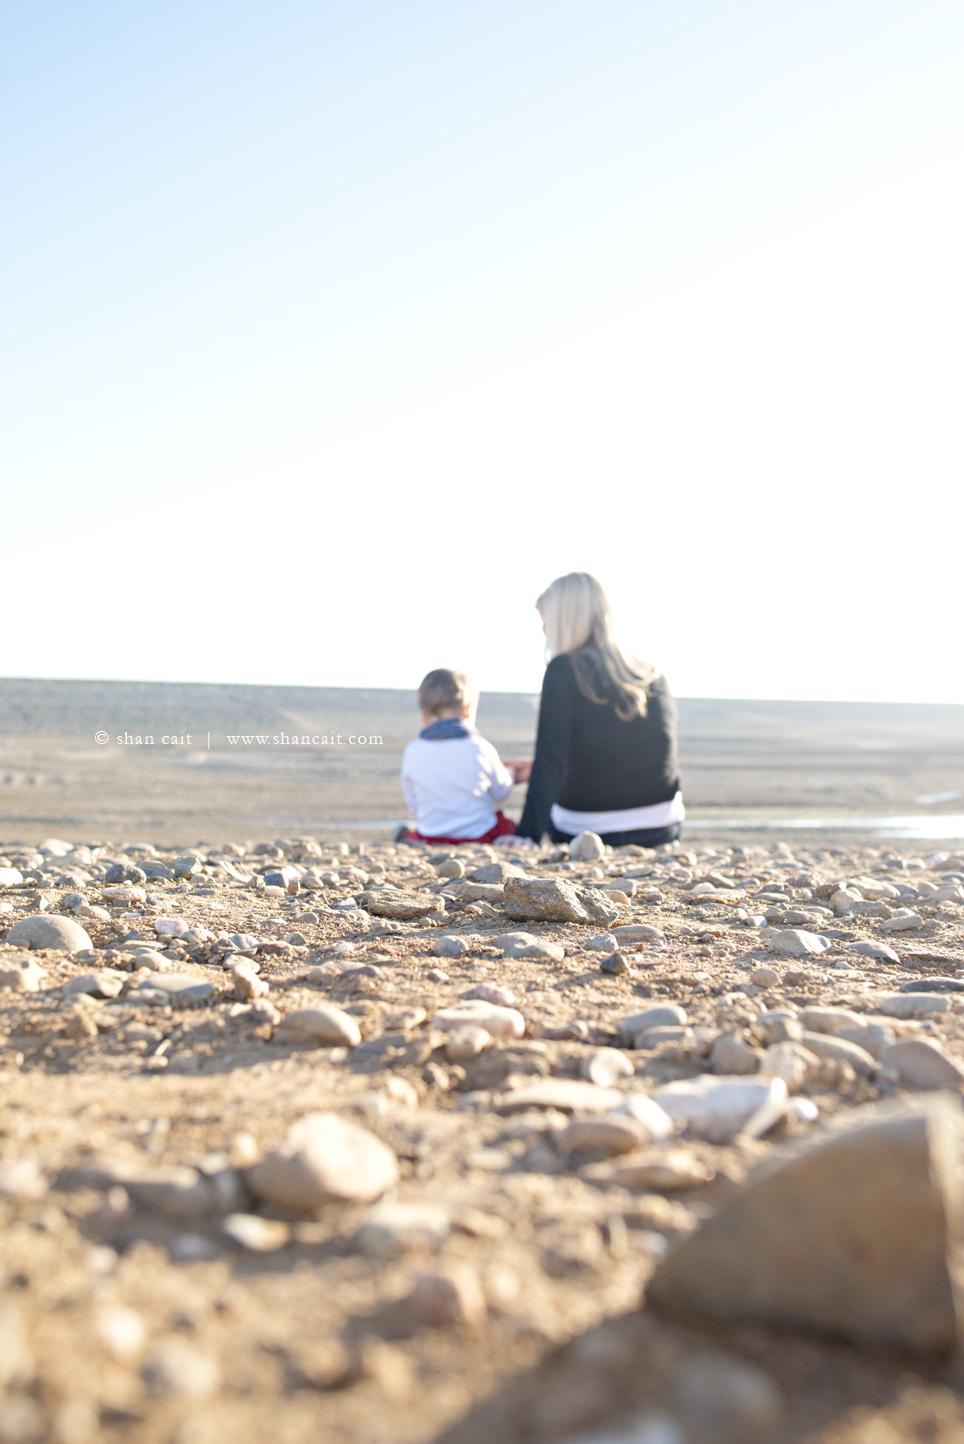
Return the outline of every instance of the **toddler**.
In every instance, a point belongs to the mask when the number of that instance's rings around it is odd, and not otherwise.
[[[418,694],[423,730],[404,750],[400,782],[407,807],[417,820],[417,830],[399,829],[395,839],[436,844],[454,844],[471,841],[487,843],[514,833],[516,825],[495,807],[510,794],[522,766],[502,764],[495,748],[476,732],[474,722],[479,695],[465,674],[447,669],[435,669],[423,679]]]

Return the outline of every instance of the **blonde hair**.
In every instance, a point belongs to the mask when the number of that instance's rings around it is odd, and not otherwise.
[[[435,669],[424,677],[418,689],[418,703],[421,711],[427,715],[436,716],[441,712],[471,706],[477,699],[476,689],[465,674],[447,669]]]
[[[544,618],[548,658],[570,653],[577,686],[588,699],[602,706],[613,701],[617,717],[623,720],[646,716],[648,690],[659,674],[656,668],[625,655],[617,643],[611,610],[604,590],[595,578],[585,573],[571,573],[555,580],[539,598],[536,604]]]

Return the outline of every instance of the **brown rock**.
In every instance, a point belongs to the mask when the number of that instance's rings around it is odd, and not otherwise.
[[[919,1105],[863,1109],[863,1124],[845,1128],[805,1150],[775,1155],[741,1192],[659,1266],[647,1290],[650,1302],[677,1315],[804,1327],[847,1338],[858,1345],[898,1345],[920,1350],[945,1349],[956,1343],[958,1324],[948,1258],[956,1244],[961,1184],[957,1174],[963,1130],[961,1109],[946,1098],[934,1097]]]
[[[505,911],[509,917],[516,919],[562,921],[588,923],[594,920],[573,887],[561,879],[553,878],[536,879],[508,877],[504,886]]]

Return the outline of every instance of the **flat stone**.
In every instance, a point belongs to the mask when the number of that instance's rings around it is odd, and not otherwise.
[[[581,1119],[573,1122],[559,1135],[556,1147],[564,1154],[593,1151],[614,1155],[628,1153],[650,1142],[650,1136],[644,1125],[627,1115],[620,1118],[613,1114],[603,1118]]]
[[[212,983],[192,975],[172,973],[159,974],[155,973],[151,977],[147,986],[150,990],[164,993],[172,1003],[197,1002],[205,1001],[214,996],[215,990]],[[136,1002],[138,988],[128,996]]]
[[[119,970],[105,968],[95,973],[84,974],[73,977],[64,985],[62,992],[65,997],[77,994],[86,994],[97,998],[112,999],[119,995],[128,979],[127,974]]]
[[[88,933],[74,920],[55,915],[36,915],[18,920],[9,931],[6,938],[7,944],[24,946],[30,949],[54,949],[75,953],[90,950],[94,947]]]
[[[710,1142],[726,1143],[741,1134],[757,1138],[768,1130],[787,1111],[788,1093],[786,1085],[780,1078],[756,1077],[716,1077],[707,1074],[696,1078],[669,1083],[655,1090],[653,1097],[678,1126]]]
[[[462,1028],[472,1026],[483,1028],[493,1037],[522,1038],[525,1032],[525,1021],[521,1013],[514,1009],[506,1008],[477,999],[469,999],[439,1010],[433,1016],[433,1026],[443,1032],[450,1033]]]
[[[441,1206],[419,1202],[391,1202],[385,1201],[369,1209],[353,1241],[357,1251],[369,1257],[394,1258],[414,1249],[436,1249],[445,1241],[450,1231],[450,1220],[448,1210]]]
[[[829,1034],[804,1031],[801,1042],[803,1046],[820,1058],[849,1064],[860,1077],[871,1077],[877,1073],[877,1060],[858,1044],[842,1039],[839,1034]]]
[[[652,942],[661,942],[665,940],[665,934],[657,927],[646,924],[620,924],[610,930],[611,935],[616,938],[620,946],[624,943],[645,941]]]
[[[290,1235],[289,1224],[280,1221],[266,1219],[257,1215],[245,1213],[235,1213],[227,1216],[222,1223],[222,1233],[248,1251],[261,1253],[276,1251],[288,1242]]]
[[[902,910],[891,917],[882,921],[880,925],[881,931],[889,933],[914,930],[925,926],[925,919],[915,912]]]
[[[592,1181],[606,1182],[629,1188],[662,1192],[682,1191],[699,1186],[713,1178],[713,1172],[695,1155],[682,1148],[649,1153],[637,1158],[621,1160],[615,1169],[607,1165],[601,1167],[592,1165],[581,1170],[582,1176]]]
[[[433,941],[432,948],[433,955],[453,959],[464,956],[469,950],[469,943],[462,937],[450,935],[443,935]]]
[[[573,886],[559,878],[530,879],[509,877],[504,884],[505,912],[510,917],[520,919],[588,923],[592,921],[591,915],[580,899]]]
[[[349,1014],[331,1004],[298,1009],[284,1015],[280,1024],[274,1029],[273,1040],[281,1043],[293,1041],[311,1041],[327,1046],[356,1047],[361,1041],[361,1034],[355,1019]]]
[[[663,1026],[686,1025],[688,1016],[683,1008],[675,1004],[667,1004],[652,1007],[636,1014],[630,1015],[620,1020],[619,1027],[620,1036],[628,1040],[635,1039],[636,1035],[648,1029]]]
[[[760,1066],[762,1054],[737,1036],[725,1034],[716,1040],[711,1050],[709,1059],[711,1071],[719,1075],[748,1075],[756,1073]]]
[[[560,1078],[545,1078],[538,1082],[502,1095],[498,1111],[505,1113],[519,1111],[531,1108],[558,1109],[565,1112],[607,1113],[617,1108],[623,1100],[623,1094],[616,1089],[600,1087],[585,1081]]]
[[[46,970],[34,959],[25,954],[12,951],[0,950],[0,990],[7,989],[17,992],[38,992],[48,975]]]
[[[444,900],[433,894],[406,893],[388,894],[374,894],[366,892],[360,895],[359,902],[370,915],[401,921],[413,920],[446,911]]]
[[[787,929],[773,932],[766,937],[766,944],[772,951],[791,956],[800,956],[825,953],[831,946],[829,942],[813,933],[802,929]]]
[[[845,1028],[860,1027],[866,1020],[858,1014],[848,1009],[816,1006],[806,1008],[799,1014],[799,1020],[804,1028],[810,1032],[831,1034],[839,1032]]]
[[[964,1065],[933,1041],[922,1039],[902,1039],[884,1048],[880,1056],[881,1066],[897,1074],[902,1086],[924,1090],[961,1087],[964,1082]]]
[[[888,1017],[905,1018],[942,1014],[950,1012],[950,999],[945,995],[930,993],[900,993],[879,999],[876,1005],[879,1012]]]
[[[594,861],[605,856],[605,846],[600,835],[587,831],[576,836],[569,844],[569,855],[572,859],[584,861]]]
[[[961,1110],[945,1098],[933,1097],[916,1107],[861,1109],[862,1119],[801,1151],[798,1146],[772,1156],[743,1189],[659,1265],[646,1290],[649,1304],[676,1316],[811,1329],[864,1346],[897,1346],[920,1351],[952,1349],[958,1341],[958,1324],[948,1260],[956,1247],[961,1183],[957,1176],[962,1138]]]
[[[330,1202],[352,1201],[371,1202],[398,1183],[398,1165],[394,1153],[371,1132],[326,1111],[305,1115],[290,1127],[281,1143],[260,1162],[247,1170],[246,1177],[249,1186],[257,1197],[280,1207],[308,1212]]]
[[[856,1044],[867,1052],[876,1060],[880,1061],[884,1049],[894,1041],[894,1030],[885,1023],[864,1021],[860,1026],[842,1029],[834,1036],[844,1041]]]
[[[633,1064],[621,1050],[610,1048],[601,1048],[581,1060],[580,1071],[584,1079],[598,1086],[607,1087],[615,1086],[620,1079],[633,1076],[635,1071]]]
[[[964,980],[941,975],[918,978],[909,981],[901,986],[900,993],[915,993],[936,992],[957,993],[964,992]]]
[[[900,959],[898,954],[891,948],[885,944],[874,941],[864,940],[845,944],[845,951],[868,957],[877,960],[899,963]]]

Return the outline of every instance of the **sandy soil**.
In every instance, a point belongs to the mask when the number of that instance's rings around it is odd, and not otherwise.
[[[507,854],[490,849],[425,850],[286,837],[252,850],[208,848],[190,879],[149,878],[133,902],[102,893],[111,858],[163,872],[180,849],[45,854],[40,873],[2,889],[1,936],[22,916],[71,916],[89,931],[90,952],[33,951],[45,975],[36,991],[0,993],[3,1042],[0,1198],[5,1240],[0,1318],[0,1440],[188,1444],[324,1441],[394,1444],[559,1441],[641,1408],[671,1422],[653,1441],[770,1440],[850,1444],[964,1437],[961,1397],[947,1359],[879,1356],[826,1340],[769,1332],[682,1329],[638,1308],[655,1261],[714,1211],[782,1140],[816,1135],[839,1114],[903,1089],[843,1066],[815,1075],[802,1092],[818,1109],[814,1124],[789,1114],[761,1139],[675,1140],[708,1180],[672,1193],[614,1182],[606,1154],[568,1154],[560,1143],[571,1116],[557,1107],[515,1108],[512,1095],[539,1079],[577,1079],[601,1047],[617,1048],[630,1067],[618,1088],[629,1097],[705,1071],[712,1037],[729,1032],[760,1048],[760,1009],[831,1003],[875,1017],[880,997],[920,974],[955,976],[964,965],[960,900],[927,901],[964,867],[959,855],[895,856],[888,847],[846,853],[823,837],[746,854],[721,843],[654,857],[631,850],[582,864],[552,851],[521,856],[530,875],[611,888],[619,917],[662,933],[628,947],[624,974],[601,971],[605,955],[587,947],[600,925],[512,922],[495,892],[473,902],[443,872],[454,857],[469,872]],[[249,1172],[299,1117],[330,1110],[376,1134],[399,1160],[398,1201],[424,1206],[420,1224],[371,1230],[371,1204],[361,1199],[292,1212],[257,1195]],[[835,934],[825,954],[800,960],[777,956],[751,917],[765,907],[774,926],[798,909],[825,907],[828,883],[858,876],[901,884],[920,918],[912,932],[885,931],[895,900],[841,918],[816,913],[810,926]],[[498,1037],[458,1062],[433,1018],[483,985],[508,990],[525,1023],[523,1038]],[[334,1005],[361,1030],[357,1047],[280,1041],[279,1018],[321,1004]],[[626,1049],[619,1020],[657,1003],[679,1004],[698,1035],[652,1048]],[[964,1012],[892,1024],[896,1035],[924,1036],[964,1060]],[[164,969],[210,984],[209,997],[167,1004],[140,991]],[[565,950],[561,960],[506,959],[500,937],[518,929]],[[710,1379],[711,1400],[765,1394],[778,1413],[693,1412]],[[378,915],[377,898],[428,899],[426,916],[395,923]],[[144,963],[159,918],[182,919],[193,931]],[[251,1002],[237,976],[239,938],[269,991]],[[115,999],[64,990],[107,966]],[[847,950],[850,942],[888,939],[899,961],[873,961]],[[264,874],[285,864],[301,873],[295,893],[265,885]],[[8,848],[1,862],[26,875],[38,856]],[[465,939],[462,957],[435,955],[441,936]],[[711,872],[725,883],[709,898],[690,889]],[[762,963],[774,970],[772,983],[749,981]],[[69,896],[83,894],[87,916],[71,911]],[[17,951],[0,937],[0,966]],[[782,883],[784,903],[759,896]]]

